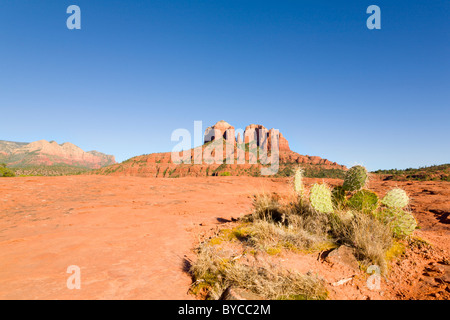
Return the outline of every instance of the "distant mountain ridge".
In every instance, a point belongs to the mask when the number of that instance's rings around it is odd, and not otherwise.
[[[10,167],[16,168],[34,166],[43,166],[66,165],[79,167],[89,169],[98,169],[104,166],[111,165],[116,163],[114,156],[105,154],[97,151],[92,151],[86,152],[77,146],[69,142],[59,144],[54,141],[41,140],[29,143],[23,142],[17,142],[0,140],[0,162],[7,164]]]

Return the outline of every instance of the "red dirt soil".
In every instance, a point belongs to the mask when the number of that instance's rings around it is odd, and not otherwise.
[[[253,195],[262,192],[288,193],[291,186],[288,178],[217,177],[189,177],[176,179],[100,176],[67,176],[63,177],[39,177],[5,178],[0,180],[0,276],[0,299],[194,299],[187,293],[192,280],[185,270],[184,262],[186,257],[194,259],[193,248],[204,235],[225,222],[249,213]],[[382,195],[395,185],[405,188],[412,198],[412,209],[422,228],[415,232],[444,253],[447,257],[450,249],[449,204],[450,182],[394,182],[372,181],[370,186]],[[424,268],[438,259],[432,254],[429,259],[414,256],[412,252],[410,256],[420,260],[409,284],[394,286],[384,297],[407,299],[421,297],[418,289],[423,281],[421,273]],[[69,290],[66,285],[69,275],[66,271],[71,264],[81,267],[81,290]],[[413,267],[399,265],[392,273],[401,276]],[[333,293],[331,299],[353,299],[362,298],[346,294]],[[309,183],[319,180],[307,179]],[[339,183],[338,179],[329,184]]]

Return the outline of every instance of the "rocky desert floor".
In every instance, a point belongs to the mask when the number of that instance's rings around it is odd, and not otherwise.
[[[174,179],[100,176],[65,176],[61,177],[37,177],[5,178],[0,180],[0,299],[195,299],[188,291],[192,281],[186,270],[188,261],[195,259],[194,247],[203,239],[225,225],[232,224],[231,220],[250,213],[253,195],[262,192],[288,193],[291,187],[290,180],[286,178],[218,177],[191,177]],[[344,269],[331,266],[312,255],[292,258],[290,253],[278,258],[303,271],[314,269],[330,283],[330,299],[448,299],[449,295],[450,209],[450,182],[401,182],[372,180],[370,187],[382,195],[394,186],[403,187],[412,198],[411,208],[421,227],[415,234],[431,244],[431,248],[408,247],[404,259],[392,264],[390,274],[383,280],[381,291],[373,292],[364,287],[364,276],[349,273]],[[71,264],[81,268],[81,289],[69,290],[66,284],[70,274],[66,271]],[[353,280],[341,284],[335,283],[350,276]],[[329,184],[338,184],[339,180],[329,180]],[[309,184],[320,179],[306,179]]]

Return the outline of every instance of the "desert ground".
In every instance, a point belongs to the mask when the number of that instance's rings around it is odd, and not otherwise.
[[[196,258],[193,249],[204,238],[222,226],[232,224],[231,220],[251,212],[253,195],[263,192],[287,193],[292,188],[290,178],[219,177],[153,178],[98,176],[64,176],[60,177],[29,177],[5,178],[0,180],[0,299],[196,299],[188,291],[192,281],[186,270],[188,261]],[[383,285],[383,292],[371,293],[361,287],[362,281],[340,286],[330,295],[331,299],[390,299],[445,298],[449,291],[448,282],[436,282],[432,272],[440,273],[439,279],[449,279],[448,265],[436,264],[447,260],[450,249],[450,182],[403,182],[372,180],[370,187],[382,195],[395,185],[404,188],[412,198],[411,208],[421,228],[414,233],[434,246],[433,252],[408,252],[405,260],[396,264]],[[69,290],[66,285],[68,277],[67,268],[72,265],[81,267],[81,290]],[[332,268],[309,256],[303,261],[311,261],[311,265],[333,281],[338,279]],[[320,179],[306,179],[307,184]],[[330,185],[340,181],[329,180]]]

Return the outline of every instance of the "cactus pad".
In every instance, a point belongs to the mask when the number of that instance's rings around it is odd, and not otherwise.
[[[352,209],[360,211],[366,213],[370,213],[374,211],[378,208],[378,204],[379,200],[378,196],[376,193],[369,190],[364,189],[357,192],[349,199],[348,204]]]
[[[322,213],[332,213],[333,209],[331,191],[325,184],[314,184],[310,191],[310,202],[313,208],[318,211]]]
[[[389,191],[382,200],[383,204],[390,208],[396,208],[400,209],[405,207],[407,206],[409,202],[409,198],[404,190],[399,188],[396,188]]]
[[[303,170],[300,168],[298,168],[295,173],[294,180],[294,189],[296,193],[302,195],[304,191],[303,178]]]
[[[358,165],[351,168],[346,172],[343,186],[344,190],[349,191],[357,191],[364,187],[367,181],[368,177],[368,173],[365,167]]]
[[[413,215],[409,212],[401,209],[395,208],[387,208],[382,210],[382,211],[378,213],[378,218],[384,222],[385,224],[389,225],[394,235],[398,238],[403,238],[411,235],[416,228],[417,227],[417,223]]]
[[[345,207],[347,202],[345,191],[342,186],[337,186],[332,189],[332,202],[335,208],[341,209]]]

